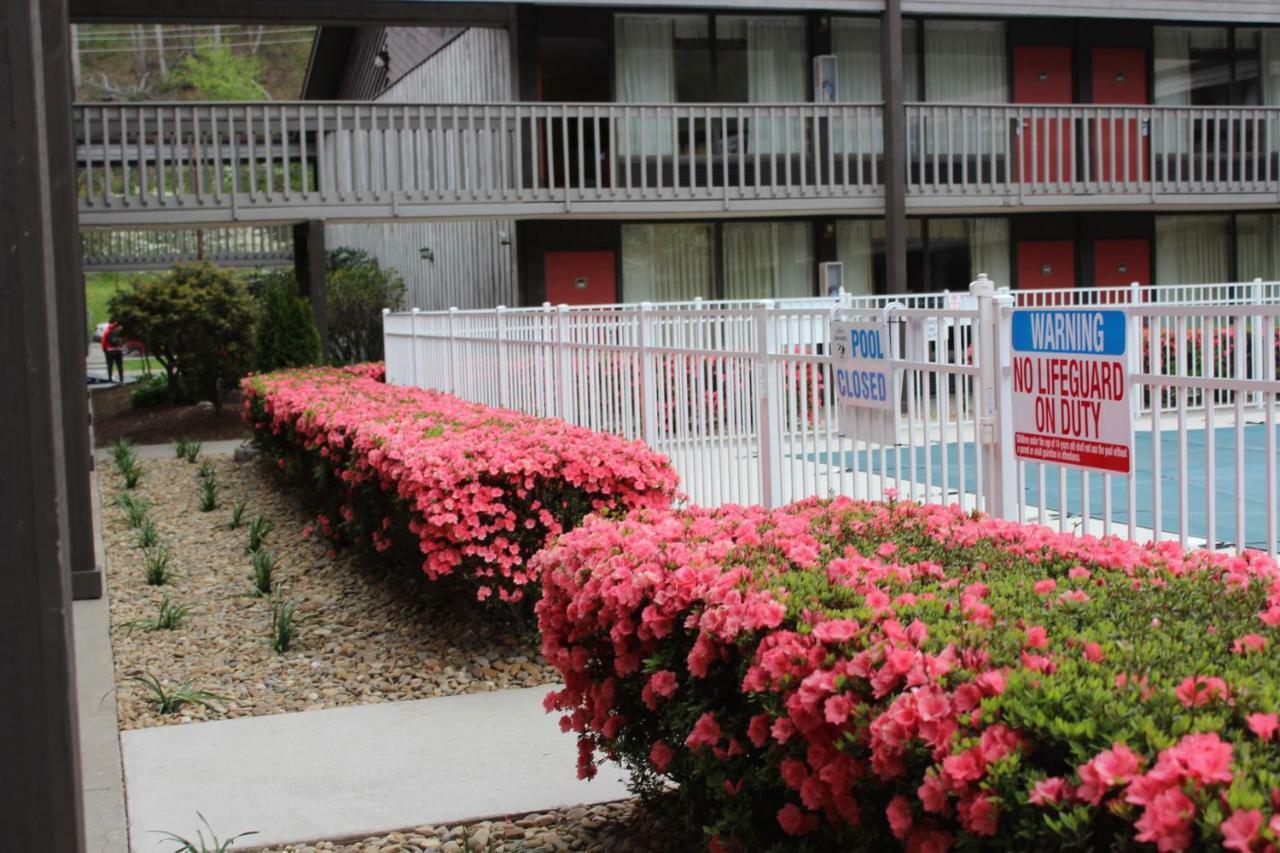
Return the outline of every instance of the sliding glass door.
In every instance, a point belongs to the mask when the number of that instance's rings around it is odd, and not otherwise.
[[[626,224],[622,226],[623,299],[626,303],[688,301],[699,297],[711,298],[713,285],[712,224],[708,223],[675,224]]]
[[[814,296],[813,227],[808,221],[772,222],[726,223],[723,227],[723,269],[726,299],[802,298]]]

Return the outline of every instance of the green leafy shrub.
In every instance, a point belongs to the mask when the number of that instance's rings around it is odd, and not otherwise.
[[[172,578],[173,574],[171,564],[171,551],[166,547],[153,547],[144,552],[144,575],[147,585],[160,586],[167,584]]]
[[[272,520],[264,515],[260,514],[251,520],[248,531],[248,544],[245,550],[249,553],[256,553],[262,548],[268,535],[274,530],[275,524]]]
[[[195,679],[190,679],[173,688],[166,687],[158,678],[149,673],[144,673],[131,679],[136,683],[141,685],[148,695],[152,703],[161,714],[175,713],[187,704],[191,704],[214,708],[216,702],[229,701],[228,697],[192,687]]]
[[[243,524],[243,520],[246,509],[246,503],[243,499],[232,504],[229,521],[226,525],[227,529],[234,530],[240,528]]]
[[[199,507],[202,512],[209,512],[218,509],[218,500],[219,486],[215,476],[210,476],[201,480],[201,494]]]
[[[382,268],[371,256],[362,251],[340,248],[329,253],[326,283],[326,312],[328,327],[328,360],[337,365],[381,360],[383,355],[382,309],[399,310],[403,304],[405,284],[396,271]]]
[[[299,296],[295,276],[291,270],[273,270],[260,275],[261,292],[258,297],[259,311],[256,339],[255,369],[260,372],[268,372],[280,369],[315,365],[321,361],[320,337],[315,325],[312,310],[308,302]]]
[[[278,591],[272,601],[271,624],[272,647],[278,653],[286,653],[296,643],[301,627],[313,618],[299,612],[300,603],[294,598],[284,599]]]
[[[176,458],[184,459],[187,463],[194,463],[199,456],[202,447],[202,443],[188,438],[183,438],[175,444],[175,454]]]
[[[137,498],[128,493],[121,493],[115,498],[115,502],[125,514],[127,523],[130,529],[137,529],[147,521],[150,508],[150,502],[144,499]]]
[[[154,356],[164,368],[166,385],[171,400],[209,399],[220,410],[224,395],[248,370],[252,362],[254,305],[242,281],[232,274],[204,262],[178,265],[164,276],[134,280],[129,288],[118,291],[109,301],[111,316],[124,327],[127,335],[142,342],[150,356]]]
[[[1185,553],[1171,541],[1152,545],[1061,534],[943,506],[809,500],[774,511],[758,507],[637,513],[619,521],[593,518],[532,559],[545,587],[538,609],[544,656],[560,669],[566,687],[547,700],[579,738],[581,775],[593,774],[595,754],[623,760],[643,793],[672,792],[669,810],[681,824],[703,827],[709,846],[719,850],[1218,850],[1262,851],[1280,841],[1280,656],[1280,568],[1262,553]]]
[[[130,405],[134,408],[143,408],[162,404],[170,399],[169,383],[166,375],[162,373],[155,373],[149,376],[144,376],[131,386],[130,395]]]
[[[259,595],[266,595],[271,593],[273,588],[273,578],[275,566],[273,553],[267,550],[261,549],[252,553],[253,574],[255,591]]]

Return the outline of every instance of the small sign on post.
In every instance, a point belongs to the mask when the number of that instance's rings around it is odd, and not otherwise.
[[[840,435],[859,440],[883,443],[897,443],[898,400],[896,371],[893,366],[889,325],[886,320],[857,320],[835,319],[831,324],[832,374],[836,399]]]
[[[1069,466],[1103,473],[1129,475],[1132,471],[1133,433],[1129,396],[1127,313],[1124,309],[1019,309],[1012,311],[1012,413],[1015,455],[1020,460]]]

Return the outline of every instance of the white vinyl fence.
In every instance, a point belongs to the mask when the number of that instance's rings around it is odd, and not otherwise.
[[[672,458],[687,499],[696,504],[757,503],[774,506],[811,496],[881,497],[889,487],[908,499],[950,503],[1070,531],[1180,540],[1184,544],[1277,550],[1277,376],[1280,285],[1260,282],[1187,288],[1148,287],[1009,293],[982,278],[965,292],[909,297],[840,297],[780,302],[705,302],[384,314],[387,379],[638,439]],[[1128,308],[1131,398],[1136,430],[1132,476],[1106,475],[1014,460],[1011,418],[1010,312],[1015,305],[1106,304]],[[899,424],[893,436],[855,422],[847,435],[840,435],[826,341],[834,312],[887,318],[892,331],[890,359],[900,381]]]

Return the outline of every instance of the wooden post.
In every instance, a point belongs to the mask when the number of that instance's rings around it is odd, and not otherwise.
[[[309,300],[321,342],[321,350],[327,360],[328,354],[327,314],[325,304],[325,284],[327,269],[327,252],[325,242],[325,225],[323,221],[313,220],[294,225],[293,232],[295,272],[301,295]]]
[[[883,109],[885,212],[885,263],[887,293],[902,293],[907,291],[906,216],[905,205],[906,173],[905,108],[904,104],[901,0],[886,0],[881,25],[881,68]]]
[[[0,384],[8,404],[0,407],[0,614],[0,718],[5,722],[0,732],[0,836],[6,849],[85,850],[79,766],[75,682],[70,626],[70,572],[73,549],[67,498],[67,448],[64,442],[64,383],[70,382],[83,392],[83,372],[68,378],[62,368],[63,326],[59,319],[57,253],[66,253],[75,236],[75,219],[56,218],[52,186],[65,183],[73,163],[51,144],[49,116],[70,116],[69,67],[61,80],[45,80],[48,29],[57,28],[52,42],[61,41],[60,57],[67,63],[65,6],[61,0],[10,0],[0,7],[0,282],[4,282],[0,332],[11,353],[0,361]]]

